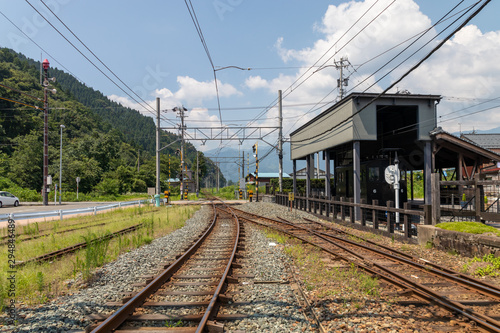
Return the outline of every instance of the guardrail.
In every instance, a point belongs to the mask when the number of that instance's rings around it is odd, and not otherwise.
[[[83,213],[92,213],[97,214],[97,212],[114,208],[118,208],[135,205],[148,204],[152,203],[152,199],[145,199],[143,200],[138,200],[125,202],[121,202],[99,206],[90,207],[73,209],[67,210],[60,210],[48,211],[33,213],[20,213],[0,214],[0,222],[5,221],[9,219],[15,219],[17,220],[35,218],[41,218],[59,216],[62,221],[63,216],[78,214]]]

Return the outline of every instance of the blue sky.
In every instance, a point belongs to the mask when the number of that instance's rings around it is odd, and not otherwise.
[[[352,65],[349,89],[362,80],[375,84],[375,79],[369,77],[392,53],[387,54],[361,68],[357,66],[433,24],[459,1],[372,0],[368,1],[228,0],[191,0],[214,64],[218,67],[232,66],[251,67],[250,71],[228,69],[218,71],[222,123],[245,126],[276,98],[278,89],[287,90],[293,82],[329,48],[338,42],[323,60],[332,57],[326,64],[331,64],[342,56],[348,56]],[[220,125],[212,67],[205,53],[184,1],[174,0],[121,1],[43,0],[57,16],[124,82],[154,107],[154,98],[161,97],[162,109],[170,109],[182,103],[188,110],[187,127]],[[498,101],[475,105],[500,96],[500,61],[500,23],[496,17],[500,11],[499,1],[493,1],[457,36],[397,87],[416,93],[439,94],[445,96],[439,107],[443,127],[450,131],[494,128],[500,125],[496,109],[468,114],[498,105]],[[148,115],[152,115],[139,106],[97,70],[35,12],[26,1],[0,0],[0,11],[48,52],[41,55],[58,68],[64,67],[85,83],[124,105],[135,107]],[[318,72],[301,85],[289,90],[284,100],[285,133],[288,133],[319,113],[322,108],[314,108],[312,104],[322,100],[333,102],[338,92],[329,93],[335,87],[339,72],[331,66]],[[4,16],[0,15],[0,46],[11,48],[38,60],[42,51],[18,31]],[[371,17],[383,13],[361,35],[335,54],[347,37],[339,38],[366,10]],[[108,73],[103,67],[38,0],[28,1],[98,66]],[[425,53],[421,52],[383,80],[372,87],[370,91],[380,91]],[[266,112],[253,125],[276,126],[276,108]],[[165,117],[177,122],[173,112],[166,112]],[[217,147],[218,141],[199,148],[206,149]],[[354,90],[363,92],[367,87],[366,82]],[[245,142],[243,149],[248,150],[254,142]],[[464,1],[460,8],[464,8],[475,1]],[[359,31],[367,21],[355,25]],[[436,28],[431,30],[429,37],[436,33]]]

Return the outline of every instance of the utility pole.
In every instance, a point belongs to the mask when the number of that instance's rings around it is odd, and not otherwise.
[[[64,127],[65,129],[65,125],[61,124],[60,127],[60,165],[59,172],[60,170],[59,181],[59,204],[60,206],[62,204],[61,200],[62,202],[61,196],[62,198],[62,131]]]
[[[181,201],[183,197],[184,185],[184,129],[185,131],[184,122],[184,113],[185,109],[182,105],[179,110],[181,121],[181,183],[180,187],[181,195]]]
[[[344,95],[344,86],[348,86],[348,78],[344,78],[343,73],[343,68],[347,68],[350,64],[350,63],[347,57],[341,57],[340,61],[334,61],[334,64],[337,70],[340,70],[340,79],[337,80],[337,84],[339,89],[339,94],[340,100],[343,99]]]
[[[184,180],[184,143],[185,129],[184,120],[185,116],[184,112],[188,110],[182,106],[180,107],[175,107],[173,110],[179,113],[178,117],[179,116],[181,120],[181,147],[180,151],[181,157],[181,163],[180,184],[180,188],[181,198],[179,199],[183,200]]]
[[[198,198],[199,196],[199,152],[197,152],[196,167],[196,194]]]
[[[278,90],[279,108],[279,125],[278,146],[279,170],[279,172],[280,172],[278,181],[279,183],[279,189],[280,193],[283,192],[283,103],[283,99],[281,96],[281,90]]]
[[[282,91],[280,90],[278,91],[279,95],[279,139],[278,146],[279,168],[279,193],[283,192],[283,149],[282,145],[283,141],[282,134],[283,125],[282,124],[283,120],[282,113]]]
[[[220,189],[220,163],[218,162],[216,163],[217,169],[217,193],[219,193]]]
[[[258,143],[256,143],[251,147],[253,148],[254,156],[256,160],[256,169],[255,173],[256,191],[256,202],[258,202],[259,185],[258,178]]]
[[[44,144],[43,157],[43,187],[42,191],[43,205],[48,205],[48,193],[49,189],[48,174],[48,93],[49,87],[48,69],[50,65],[49,61],[46,58],[42,63],[44,74],[43,86],[44,88],[44,133],[43,140]],[[52,94],[56,92],[55,89],[51,89]],[[56,79],[51,78],[52,82]]]
[[[161,189],[160,188],[160,99],[158,96],[156,99],[157,112],[156,133],[156,194],[160,194]]]
[[[241,175],[244,180],[245,178],[245,161],[244,150],[242,153],[242,173]]]

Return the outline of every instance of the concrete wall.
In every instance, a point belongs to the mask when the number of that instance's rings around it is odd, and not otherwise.
[[[487,254],[493,254],[496,256],[500,256],[500,237],[474,234],[445,230],[428,225],[418,225],[418,240],[420,245],[425,245],[429,242],[432,243],[435,248],[445,251],[455,251],[455,252],[468,257],[481,257]]]

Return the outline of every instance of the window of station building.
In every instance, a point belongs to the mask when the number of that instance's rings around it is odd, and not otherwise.
[[[380,180],[380,174],[379,167],[370,167],[368,173],[369,182],[370,181],[376,181]]]

